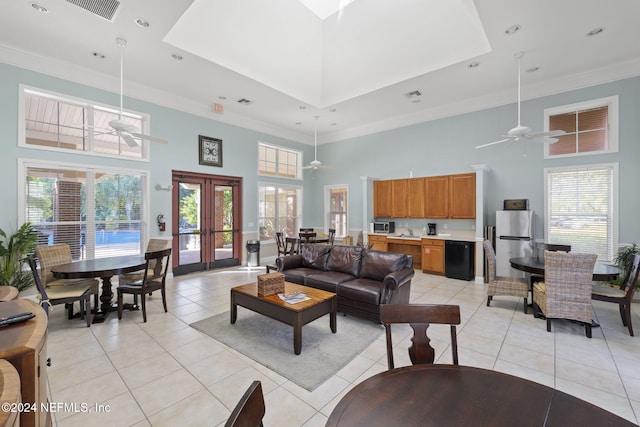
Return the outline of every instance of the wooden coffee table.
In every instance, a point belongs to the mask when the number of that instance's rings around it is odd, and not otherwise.
[[[257,296],[257,284],[253,283],[235,287],[231,289],[231,300],[230,321],[232,325],[236,322],[238,305],[289,325],[294,328],[294,353],[297,355],[301,353],[302,337],[302,326],[325,315],[330,313],[330,329],[335,334],[337,330],[336,322],[337,316],[337,299],[336,294],[329,292],[287,282],[285,282],[285,293],[302,292],[311,299],[294,304],[290,304],[283,301],[276,294],[268,296]]]

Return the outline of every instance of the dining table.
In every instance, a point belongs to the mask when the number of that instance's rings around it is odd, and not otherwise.
[[[541,275],[544,275],[545,267],[544,257],[528,256],[526,257],[520,257],[510,258],[510,264],[512,268],[525,272]],[[593,274],[593,281],[610,281],[615,280],[620,276],[620,271],[616,266],[604,264],[596,263]]]
[[[368,378],[351,389],[338,403],[328,418],[326,427],[387,426],[438,426],[566,426],[571,425],[584,427],[599,426],[631,426],[636,425],[629,421],[590,403],[548,386],[525,379],[496,371],[468,366],[433,364],[420,364],[388,370]]]
[[[93,322],[100,323],[104,321],[109,312],[117,310],[117,306],[112,302],[113,296],[111,277],[142,270],[146,267],[146,261],[144,255],[129,255],[125,256],[119,256],[76,261],[51,267],[51,272],[54,277],[60,279],[100,278],[102,282],[102,291],[100,297],[101,306],[97,307]],[[127,306],[128,310],[134,308],[133,306]]]

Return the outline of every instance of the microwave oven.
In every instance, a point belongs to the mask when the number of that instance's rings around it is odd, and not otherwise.
[[[395,233],[395,222],[391,221],[388,221],[384,222],[374,222],[373,225],[373,232],[376,233]]]

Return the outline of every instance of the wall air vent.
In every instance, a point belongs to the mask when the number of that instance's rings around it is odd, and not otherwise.
[[[120,1],[116,0],[68,0],[66,1],[86,10],[110,22],[114,21],[120,5]]]
[[[241,100],[240,98],[237,102],[243,105],[249,105],[253,103],[253,101],[243,98]]]
[[[420,91],[416,90],[405,94],[406,97],[411,99],[414,98],[418,97],[422,95]]]

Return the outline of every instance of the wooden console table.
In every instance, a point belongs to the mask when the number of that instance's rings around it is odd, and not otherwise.
[[[45,312],[38,304],[30,300],[19,299],[6,302],[0,302],[0,317],[4,317],[25,312],[32,312],[37,316],[29,320],[4,327],[0,330],[0,359],[5,359],[14,366],[20,378],[20,389],[23,403],[32,405],[38,411],[27,411],[20,413],[20,427],[31,427],[52,426],[50,412],[40,412],[41,404],[48,402],[47,395],[47,363],[46,349],[48,320]]]

